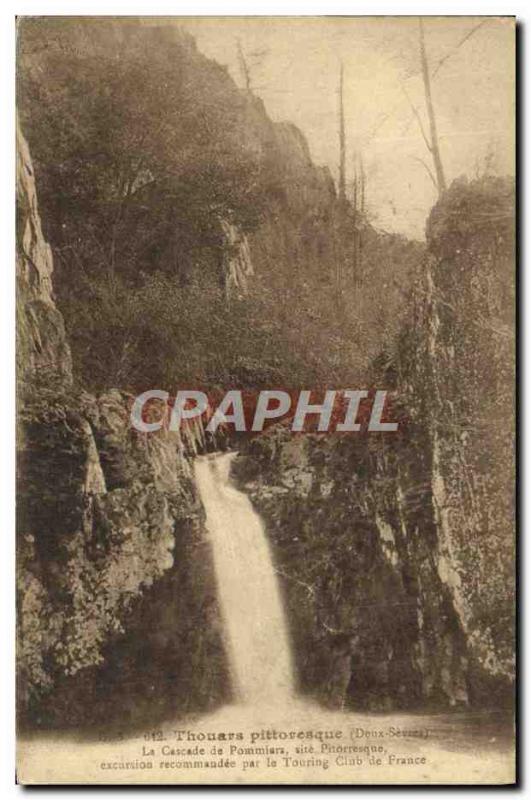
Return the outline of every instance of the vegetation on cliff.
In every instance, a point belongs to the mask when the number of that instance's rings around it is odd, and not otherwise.
[[[395,332],[405,311],[404,295],[419,265],[422,246],[402,237],[379,234],[347,204],[339,201],[329,172],[313,165],[304,136],[292,125],[271,123],[259,98],[238,89],[224,68],[199,54],[192,39],[176,27],[127,22],[49,18],[24,21],[20,34],[19,107],[35,164],[45,231],[56,255],[56,292],[73,351],[76,374],[85,388],[101,390],[116,385],[129,390],[196,384],[256,387],[273,383],[288,386],[356,383],[368,361]],[[227,302],[228,263],[245,237],[255,274],[246,291],[233,291]],[[363,276],[356,262],[363,232]],[[226,226],[237,232],[231,240]],[[338,271],[344,276],[338,288]]]

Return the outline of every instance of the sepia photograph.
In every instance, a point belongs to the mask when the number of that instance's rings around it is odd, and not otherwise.
[[[515,785],[515,614],[516,20],[509,16],[58,16],[16,18],[16,781],[23,785],[458,785]]]

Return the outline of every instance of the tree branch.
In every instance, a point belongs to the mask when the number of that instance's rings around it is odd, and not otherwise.
[[[417,161],[423,165],[427,172],[433,184],[438,192],[438,187],[437,182],[433,173],[429,166],[421,157],[411,156],[412,159]]]
[[[432,152],[432,148],[424,128],[420,114],[418,110],[414,105],[411,100],[403,84],[401,84],[402,90],[409,104],[411,109],[417,120],[419,127],[421,133],[424,141],[427,148],[430,153]]]
[[[441,59],[437,63],[437,64],[431,74],[432,79],[434,77],[446,61],[457,52],[464,43],[469,39],[483,26],[490,20],[485,19],[477,25],[468,32],[459,42],[452,51],[448,53]]]

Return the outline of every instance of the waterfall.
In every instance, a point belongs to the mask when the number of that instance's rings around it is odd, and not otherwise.
[[[233,486],[229,477],[231,461],[236,454],[198,457],[195,462],[196,481],[206,513],[206,524],[212,546],[219,598],[225,627],[227,648],[230,660],[234,685],[239,701],[245,704],[258,706],[273,705],[289,701],[293,696],[293,675],[289,641],[279,589],[264,528],[248,497]]]

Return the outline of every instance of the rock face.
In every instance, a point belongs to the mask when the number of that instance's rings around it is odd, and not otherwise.
[[[254,275],[254,269],[251,257],[249,244],[247,236],[243,233],[232,223],[222,220],[221,225],[224,240],[223,277],[223,282],[226,296],[229,298],[234,294],[241,296],[247,293],[249,278]]]
[[[71,382],[72,368],[70,349],[66,340],[63,319],[54,303],[52,286],[53,258],[51,249],[43,235],[36,194],[34,172],[27,144],[17,123],[16,143],[17,195],[17,238],[16,261],[17,289],[17,362],[18,375],[22,380],[26,375],[33,380],[41,380],[46,374],[66,383]]]
[[[509,181],[491,179],[470,183],[456,182],[432,212],[428,226],[428,251],[424,279],[416,290],[415,320],[403,331],[393,363],[383,372],[375,371],[374,383],[395,388],[405,416],[401,433],[363,436],[292,436],[281,428],[250,443],[236,465],[236,476],[263,515],[273,542],[291,624],[301,689],[335,706],[376,709],[510,703],[513,676],[514,622],[513,351],[514,185]]]
[[[428,221],[429,256],[427,267],[427,371],[418,377],[431,388],[431,405],[427,415],[432,454],[432,496],[439,534],[438,572],[451,591],[453,603],[467,637],[473,658],[491,675],[512,676],[514,665],[514,445],[515,304],[514,285],[514,180],[493,178],[469,183],[455,181],[443,201],[434,208]]]
[[[450,590],[439,578],[436,561],[437,531],[431,505],[427,444],[395,441],[390,437],[378,441],[312,436],[294,438],[279,434],[256,441],[237,467],[237,474],[264,518],[271,536],[290,620],[301,690],[332,706],[376,710],[446,706],[468,703],[468,663],[465,637],[454,612]]]
[[[33,724],[86,724],[112,720],[114,713],[126,723],[164,712],[152,694],[153,681],[146,678],[165,668],[172,677],[172,696],[180,709],[212,706],[224,697],[228,686],[211,565],[204,549],[203,513],[194,490],[188,458],[205,444],[201,428],[189,429],[185,439],[167,431],[147,439],[133,430],[128,419],[132,398],[114,389],[95,397],[72,386],[71,361],[61,314],[54,305],[52,290],[52,253],[42,234],[30,156],[25,141],[18,132],[18,218],[17,285],[19,292],[18,348],[20,393],[18,456],[18,688],[21,719]],[[127,691],[113,692],[117,684],[130,686]]]

